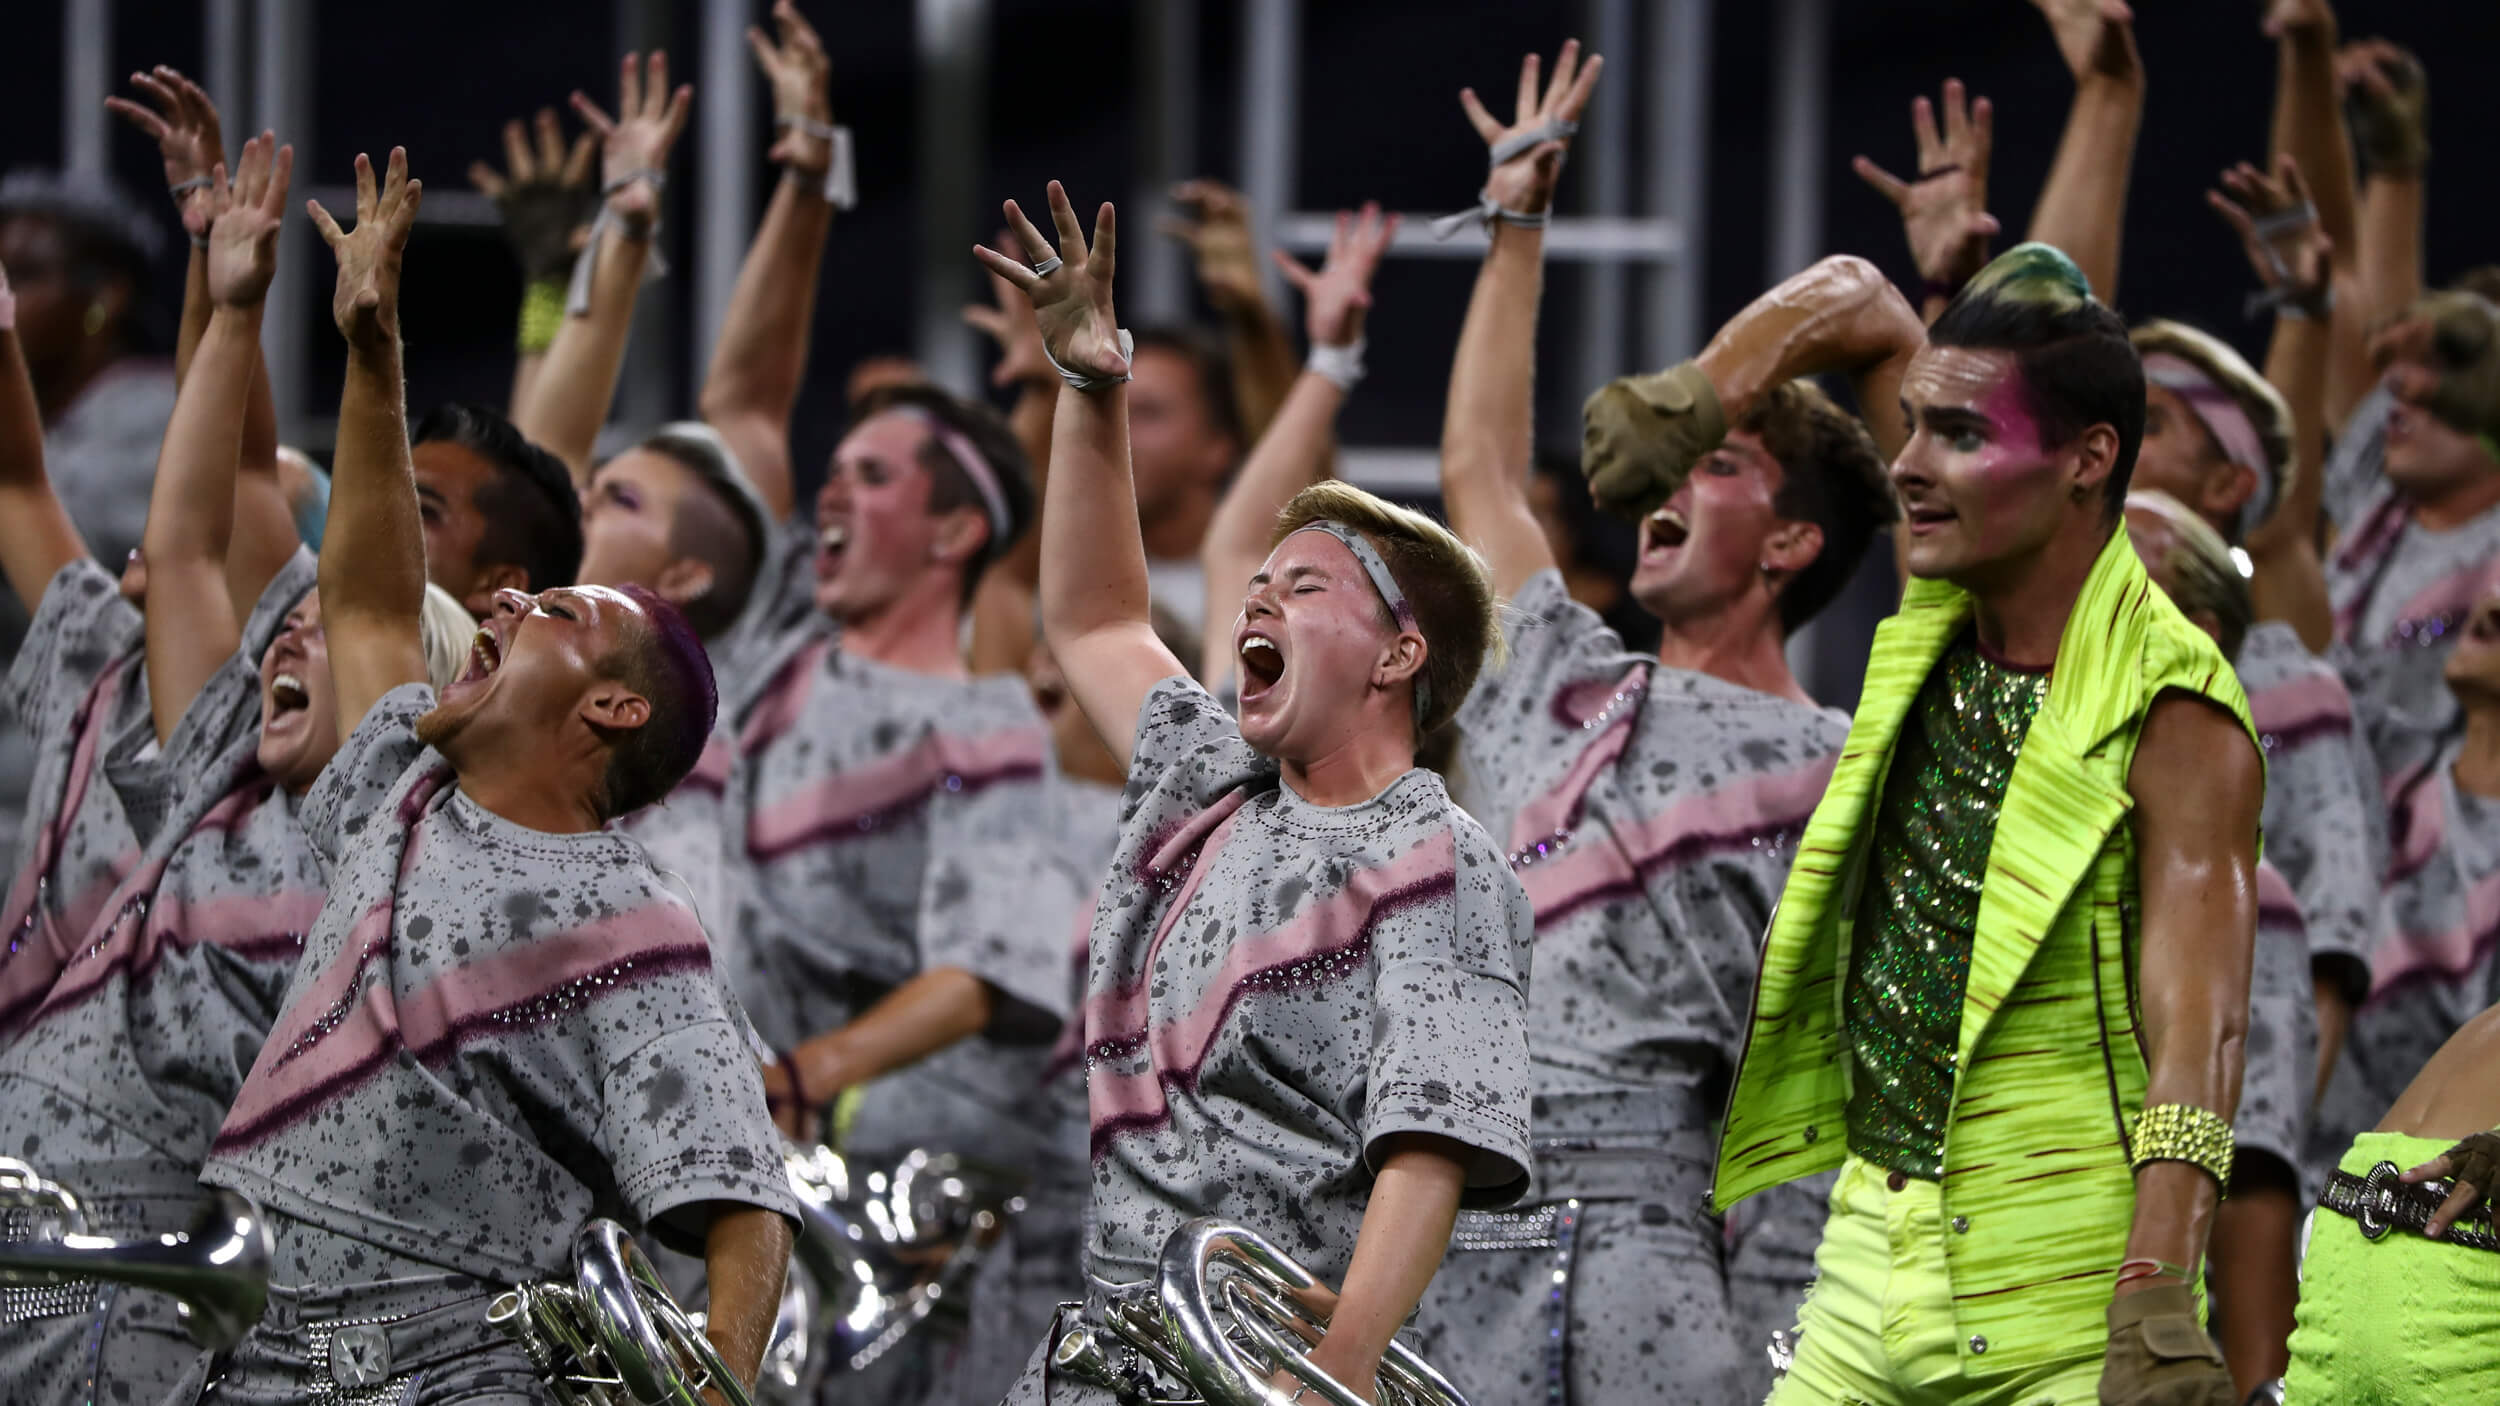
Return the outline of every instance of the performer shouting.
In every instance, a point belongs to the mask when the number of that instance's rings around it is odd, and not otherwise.
[[[1941,313],[1901,384],[1912,433],[1894,466],[1913,580],[1900,613],[1880,630],[1848,746],[1803,841],[1772,929],[1721,1145],[1714,1199],[1721,1207],[1787,1179],[1842,1165],[1796,1359],[1774,1402],[1948,1400],[2230,1402],[2231,1383],[2198,1320],[2193,1286],[2229,1157],[2248,1007],[2262,763],[2238,686],[2214,645],[2151,586],[2116,521],[2142,428],[2145,383],[2123,325],[2054,249],[2025,244],[1996,260]],[[1675,484],[1640,468],[1662,439],[1686,466],[1714,407],[1688,367],[1612,388],[1590,403],[1589,458],[1606,497],[1652,502]]]
[[[1898,370],[1920,343],[1917,315],[1861,260],[1821,264],[1805,281],[1817,289],[1854,279],[1865,295],[1849,313],[1768,357],[1754,329],[1791,289],[1781,288],[1739,316],[1711,345],[1732,427],[1685,486],[1644,520],[1632,594],[1665,625],[1657,656],[1632,654],[1596,614],[1571,600],[1529,501],[1535,332],[1545,214],[1568,137],[1601,63],[1566,44],[1540,102],[1533,55],[1523,65],[1523,107],[1507,127],[1464,99],[1496,158],[1484,194],[1500,211],[1453,365],[1442,451],[1443,495],[1456,530],[1481,549],[1515,613],[1509,662],[1486,672],[1461,712],[1461,801],[1499,834],[1538,912],[1531,1048],[1536,1107],[1536,1184],[1530,1208],[1462,1218],[1455,1252],[1428,1297],[1428,1356],[1461,1387],[1487,1400],[1740,1402],[1761,1399],[1755,1376],[1767,1327],[1730,1313],[1720,1222],[1704,1210],[1711,1124],[1740,1042],[1755,946],[1847,729],[1846,716],[1816,707],[1787,668],[1782,642],[1840,590],[1892,508],[1883,455],[1865,429],[1800,376],[1819,370]]]
[[[1250,583],[1235,637],[1243,717],[1238,727],[1152,634],[1147,571],[1126,464],[1126,341],[1111,307],[1115,214],[1103,205],[1090,250],[1063,189],[1049,188],[1058,253],[1010,201],[1005,211],[1033,266],[983,248],[982,262],[1032,295],[1049,352],[1068,384],[1056,411],[1041,585],[1045,633],[1078,701],[1130,776],[1120,843],[1096,913],[1084,1016],[1095,1165],[1084,1318],[1099,1325],[1106,1303],[1150,1279],[1166,1236],[1190,1216],[1215,1215],[1264,1233],[1340,1290],[1317,1365],[1367,1395],[1386,1347],[1439,1265],[1459,1205],[1507,1202],[1528,1177],[1524,998],[1531,911],[1495,844],[1413,760],[1418,737],[1456,712],[1497,637],[1490,588],[1474,555],[1432,522],[1337,483],[1306,489],[1279,518],[1275,550]],[[1112,1389],[1054,1368],[1046,1340],[1010,1400],[1110,1400]]]
[[[333,880],[280,1014],[219,1134],[201,1179],[250,1194],[272,1210],[278,1242],[269,1311],[223,1365],[218,1401],[289,1402],[370,1388],[401,1401],[537,1401],[527,1358],[484,1319],[497,1286],[568,1273],[571,1237],[588,1216],[612,1215],[706,1254],[711,1291],[708,1333],[737,1371],[752,1376],[775,1311],[794,1212],[742,1022],[714,974],[702,928],[633,844],[605,822],[667,791],[695,761],[712,718],[712,679],[698,643],[676,610],[639,588],[500,594],[460,680],[439,695],[424,684],[417,619],[426,571],[401,401],[397,306],[400,261],[420,193],[397,149],[382,182],[360,155],[356,228],[344,233],[317,204],[312,214],[340,263],[332,314],[350,347],[320,591],[344,743],[307,798],[301,817]]]

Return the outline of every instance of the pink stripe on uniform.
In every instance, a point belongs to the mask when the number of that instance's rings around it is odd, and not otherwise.
[[[1598,898],[1620,893],[1656,866],[1769,837],[1800,832],[1823,796],[1837,758],[1829,755],[1796,770],[1747,777],[1712,791],[1675,802],[1653,816],[1611,826],[1611,837],[1587,834],[1560,854],[1518,871],[1542,925]]]
[[[1000,780],[1039,775],[1048,758],[1047,736],[1038,728],[1016,728],[976,737],[960,737],[933,732],[904,752],[831,775],[757,811],[748,826],[748,847],[757,858],[772,859],[814,841],[866,832],[886,817],[918,804],[939,789],[974,789]]]
[[[2464,894],[2462,919],[2455,927],[2435,932],[2399,930],[2390,933],[2372,955],[2373,978],[2369,1003],[2379,1002],[2399,985],[2430,981],[2451,982],[2464,978],[2489,957],[2495,944],[2500,942],[2500,873],[2475,882]]]

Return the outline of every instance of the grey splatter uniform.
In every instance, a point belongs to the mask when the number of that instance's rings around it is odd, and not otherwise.
[[[2270,861],[2260,861],[2257,872],[2258,915],[2251,978],[2251,1006],[2240,1101],[2233,1120],[2234,1141],[2243,1166],[2252,1153],[2270,1157],[2292,1176],[2304,1203],[2322,1187],[2301,1180],[2310,1109],[2316,1090],[2317,1035],[2312,954],[2302,905],[2286,875]]]
[[[257,770],[258,658],[314,577],[312,555],[300,551],[269,585],[243,631],[241,647],[195,697],[157,761],[169,797],[166,818],[135,870],[117,886],[76,953],[0,1060],[0,1146],[83,1195],[91,1231],[128,1240],[185,1228],[208,1146],[270,1026],[322,897],[323,881],[287,797]],[[198,1352],[179,1326],[171,1298],[124,1286],[89,1286],[71,1311],[12,1326],[0,1338],[0,1398],[29,1401],[158,1400]]]
[[[1533,913],[1496,843],[1450,800],[1438,776],[1412,769],[1370,801],[1335,809],[1298,798],[1203,688],[1177,676],[1154,687],[1141,710],[1119,842],[1091,932],[1085,1023],[1094,1185],[1085,1259],[1091,1312],[1107,1289],[1150,1281],[1164,1240],[1187,1218],[1207,1214],[1254,1228],[1327,1282],[1342,1283],[1367,1203],[1377,1147],[1395,1133],[1432,1133],[1472,1149],[1466,1205],[1501,1206],[1517,1196],[1528,1180],[1526,996]],[[1038,1352],[1009,1400],[1102,1402],[1109,1394],[1045,1370]]]
[[[2474,605],[2500,584],[2500,508],[2494,508],[2455,528],[2434,532],[2417,523],[2405,498],[2382,475],[2363,480],[2360,467],[2383,461],[2384,399],[2364,402],[2346,431],[2352,451],[2331,467],[2329,504],[2340,529],[2340,539],[2326,562],[2326,582],[2334,610],[2337,645],[2334,657],[2364,720],[2382,775],[2392,777],[2437,747],[2459,724],[2457,705],[2443,682],[2442,668],[2457,631]]]
[[[238,1348],[221,1391],[234,1400],[292,1399],[326,1376],[348,1386],[426,1375],[418,1400],[443,1400],[484,1376],[502,1383],[521,1358],[476,1319],[496,1286],[565,1273],[575,1230],[593,1215],[614,1217],[685,1249],[700,1250],[709,1201],[794,1212],[744,1026],[714,974],[703,930],[630,840],[608,831],[563,836],[526,829],[478,807],[412,730],[434,693],[411,684],[385,694],[347,740],[302,804],[303,826],[333,881],[278,1018],[216,1140],[202,1179],[252,1195],[276,1214],[282,1308]],[[371,1317],[405,1320],[332,1340],[339,1322]]]
[[[1047,734],[1020,679],[949,679],[896,669],[846,654],[826,631],[795,635],[738,717],[737,755],[727,783],[732,927],[723,944],[724,967],[764,1037],[780,1050],[850,1023],[894,987],[927,969],[964,968],[1011,1000],[992,1030],[865,1088],[851,1117],[846,1150],[875,1164],[919,1147],[983,1153],[1012,1167],[1030,1167],[1049,1131],[1047,1118],[1025,1096],[1069,1002],[1063,964],[1068,923],[1079,902],[1076,880],[1056,858]]]
[[[2368,989],[2368,964],[2383,922],[2379,883],[2386,857],[2385,814],[2376,762],[2354,715],[2353,699],[2333,667],[2308,651],[2287,623],[2268,621],[2251,628],[2235,661],[2265,753],[2267,788],[2263,809],[2266,858],[2296,894],[2316,975],[2335,981],[2356,1004]]]
[[[139,861],[139,839],[105,762],[126,739],[153,740],[143,664],[140,615],[117,592],[117,580],[89,558],[65,565],[51,582],[0,693],[0,718],[12,719],[33,742],[36,762],[5,901],[0,901],[0,1043],[10,1039],[42,999],[119,882]]]
[[[1463,801],[1499,836],[1536,906],[1537,979],[1532,998],[1537,1177],[1532,1210],[1463,1221],[1454,1254],[1427,1300],[1439,1319],[1435,1363],[1485,1400],[1735,1402],[1748,1396],[1767,1325],[1737,1324],[1727,1308],[1722,1225],[1702,1208],[1712,1154],[1711,1131],[1739,1047],[1760,937],[1786,878],[1795,840],[1821,797],[1846,730],[1846,718],[1631,654],[1597,615],[1569,599],[1556,571],[1534,576],[1513,601],[1512,662],[1480,680],[1464,710]]]
[[[2334,1071],[2310,1141],[2311,1169],[2330,1168],[2357,1133],[2374,1127],[2434,1053],[2468,1020],[2500,999],[2500,802],[2462,790],[2448,764],[2407,786],[2391,818],[2392,855],[2388,891],[2390,930],[2374,955],[2372,993],[2354,1015],[2344,1055]]]

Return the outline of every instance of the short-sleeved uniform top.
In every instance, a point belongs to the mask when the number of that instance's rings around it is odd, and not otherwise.
[[[2251,1008],[2240,1100],[2233,1122],[2234,1142],[2243,1160],[2252,1152],[2274,1158],[2299,1182],[2316,1082],[2317,1038],[2312,960],[2302,905],[2287,878],[2270,860],[2261,862],[2257,871],[2258,913],[2251,977]],[[2299,1187],[2303,1205],[2318,1187]]]
[[[1140,712],[1118,844],[1091,929],[1085,1020],[1094,1185],[1086,1272],[1098,1284],[1147,1280],[1167,1236],[1190,1216],[1212,1215],[1256,1229],[1325,1280],[1339,1283],[1351,1258],[1382,1140],[1401,1133],[1431,1133],[1469,1148],[1468,1205],[1505,1205],[1523,1189],[1529,1172],[1526,996],[1532,922],[1530,904],[1493,840],[1450,800],[1437,775],[1412,769],[1370,800],[1337,809],[1310,804],[1281,782],[1277,764],[1254,753],[1220,705],[1192,680],[1174,676],[1151,690]]]
[[[874,1159],[922,1145],[960,1150],[986,1145],[1010,1163],[1028,1158],[1048,1122],[1025,1094],[1067,1008],[1066,931],[1079,902],[1076,880],[1057,856],[1047,734],[1022,680],[1001,676],[957,680],[901,670],[846,654],[825,630],[795,635],[740,713],[726,802],[731,844],[725,966],[762,1035],[779,1049],[848,1024],[892,988],[927,969],[962,968],[1009,999],[990,1030],[865,1088],[850,1115],[851,1149]]]
[[[159,760],[170,798],[166,819],[135,870],[117,887],[83,943],[14,1043],[0,1053],[0,1129],[24,1128],[26,1138],[12,1147],[51,1174],[103,1191],[186,1194],[279,1009],[304,941],[322,905],[325,878],[296,818],[296,805],[258,767],[259,661],[287,614],[313,584],[314,557],[300,551],[268,586],[243,632],[242,645],[186,709]],[[89,1164],[100,1151],[51,1137],[32,1115],[48,1097],[75,1103],[162,1154],[148,1166]],[[153,1178],[170,1184],[143,1188],[130,1183]]]
[[[0,903],[0,1043],[11,1038],[43,998],[118,884],[139,862],[139,838],[105,763],[118,748],[154,740],[142,656],[142,621],[137,611],[119,597],[116,579],[90,558],[78,558],[54,575],[0,694],[0,715],[24,731],[35,747],[34,769],[5,901]]]
[[[2386,855],[2385,812],[2375,760],[2354,715],[2353,700],[2334,668],[2308,651],[2288,624],[2269,620],[2251,628],[2235,661],[2265,753],[2267,786],[2263,809],[2266,858],[2295,893],[2305,924],[2307,945],[2319,974],[2340,984],[2350,1001],[2358,1002],[2368,989],[2368,964],[2382,925],[2380,882]]]
[[[572,1234],[592,1215],[650,1227],[674,1247],[701,1251],[699,1203],[727,1200],[795,1215],[747,1032],[713,971],[704,931],[630,840],[609,830],[561,836],[524,828],[489,812],[460,792],[446,763],[414,738],[413,722],[433,704],[433,690],[417,683],[388,692],[358,725],[303,802],[304,831],[330,871],[331,887],[279,1016],[216,1140],[202,1180],[251,1195],[281,1214],[280,1238],[327,1237],[373,1244],[417,1262],[501,1283],[549,1276],[569,1265]]]
[[[1533,576],[1513,601],[1508,667],[1482,677],[1464,708],[1459,800],[1499,838],[1535,906],[1537,958],[1531,1005],[1539,1138],[1622,1138],[1653,1145],[1691,1138],[1693,1155],[1703,1160],[1749,1010],[1758,943],[1786,879],[1796,840],[1821,797],[1848,726],[1846,717],[1632,654],[1594,612],[1569,599],[1557,571]],[[1560,1160],[1541,1158],[1539,1195],[1581,1195]]]
[[[2321,1130],[2343,1139],[2375,1125],[2433,1055],[2464,1023],[2500,999],[2500,802],[2460,788],[2449,764],[2407,788],[2391,818],[2392,855],[2387,896],[2390,930],[2373,957],[2373,990],[2354,1016],[2346,1047],[2320,1114]]]

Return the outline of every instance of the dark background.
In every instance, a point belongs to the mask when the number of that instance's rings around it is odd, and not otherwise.
[[[1303,15],[1299,203],[1313,209],[1370,199],[1423,215],[1460,207],[1481,181],[1483,153],[1453,99],[1461,84],[1507,96],[1523,51],[1550,52],[1587,18],[1580,4],[1511,0],[1310,0]],[[604,100],[613,92],[615,7],[605,3],[432,0],[417,5],[318,4],[310,180],[343,183],[353,152],[404,144],[428,184],[459,189],[471,159],[498,156],[500,123],[580,87]],[[1914,167],[1907,102],[1958,75],[1998,108],[1993,202],[2011,240],[2022,232],[2061,127],[2072,87],[2040,17],[2017,0],[1835,0],[1830,50],[1822,248],[1865,254],[1902,279],[1913,277],[1893,211],[1847,169],[1859,151],[1900,172]],[[2226,163],[2263,156],[2276,60],[2248,0],[2139,5],[2150,98],[2126,218],[2122,310],[2193,320],[2259,355],[2264,331],[2239,313],[2250,278],[2236,243],[2203,204],[2203,192]],[[836,116],[856,130],[863,206],[836,224],[797,432],[801,473],[813,475],[840,431],[842,373],[861,355],[908,349],[915,283],[932,260],[958,260],[997,223],[989,199],[966,208],[958,237],[923,248],[913,170],[916,77],[910,4],[803,2],[834,54]],[[1136,5],[1115,0],[996,0],[992,13],[986,190],[1037,201],[1046,178],[1063,178],[1082,204],[1129,195],[1138,166]],[[2433,283],[2500,256],[2487,154],[2500,145],[2500,117],[2485,85],[2500,44],[2500,5],[2487,0],[2389,0],[2343,7],[2346,36],[2384,35],[2414,48],[2431,72],[2434,144],[2426,272]],[[1707,203],[1701,217],[1708,326],[1757,293],[1770,275],[1766,210],[1777,7],[1758,2],[1718,4],[1713,22]],[[405,325],[412,404],[505,397],[518,278],[493,230],[427,225],[408,257]],[[1368,382],[1345,413],[1349,445],[1429,445],[1437,436],[1444,378],[1474,266],[1465,260],[1392,260],[1376,284]],[[51,164],[60,158],[60,10],[48,0],[20,0],[0,91],[0,165]],[[1239,13],[1234,0],[1204,0],[1196,71],[1200,170],[1235,178]],[[1567,455],[1576,438],[1575,269],[1555,266],[1541,335],[1540,442]],[[113,43],[120,70],[162,61],[201,71],[200,8],[171,0],[116,0]],[[668,403],[621,402],[618,418],[643,425],[689,411],[704,349],[677,348]],[[149,143],[117,132],[114,170],[151,202],[162,180]],[[326,325],[315,338],[308,410],[334,405],[339,371]],[[690,228],[692,128],[673,162],[676,247]],[[685,75],[692,70],[696,9],[684,2],[661,6]],[[662,284],[679,326],[690,323],[691,280]],[[169,253],[157,290],[169,317],[179,294],[179,266]],[[1145,237],[1151,212],[1125,210],[1132,241]],[[326,323],[327,283],[302,306]],[[1581,146],[1641,136],[1588,129]],[[1606,83],[1642,82],[1638,65],[1620,65]],[[1561,207],[1573,210],[1579,183],[1566,173]],[[770,100],[758,94],[757,151]]]

